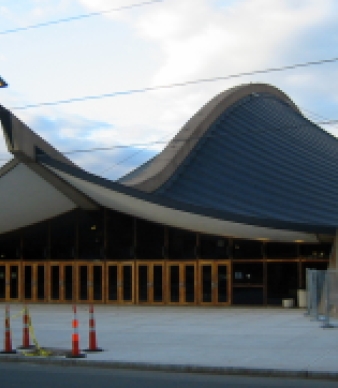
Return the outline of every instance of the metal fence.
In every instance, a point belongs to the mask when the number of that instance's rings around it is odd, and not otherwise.
[[[338,327],[338,270],[325,270],[307,269],[306,272],[307,298],[307,311],[306,315],[310,316],[311,318],[322,322],[322,327],[327,328],[334,327]]]

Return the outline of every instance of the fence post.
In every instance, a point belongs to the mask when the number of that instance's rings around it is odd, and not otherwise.
[[[306,293],[307,307],[307,311],[303,314],[306,316],[310,316],[310,301],[311,299],[310,294],[311,286],[310,282],[311,278],[311,269],[307,268],[306,269]]]
[[[318,320],[318,295],[317,291],[318,287],[318,271],[316,270],[312,270],[312,294],[311,298],[312,300],[312,304],[311,309],[313,314],[312,315],[314,319],[314,320]]]
[[[325,284],[324,291],[325,295],[324,304],[324,308],[325,312],[324,319],[323,323],[322,328],[333,328],[334,326],[330,324],[330,304],[331,306],[330,299],[330,271],[328,270],[327,269],[324,284]]]

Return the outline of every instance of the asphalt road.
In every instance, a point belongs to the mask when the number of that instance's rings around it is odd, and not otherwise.
[[[144,388],[176,388],[180,387],[189,388],[202,388],[235,387],[247,388],[258,387],[263,388],[267,387],[272,388],[283,387],[312,388],[316,387],[324,388],[337,387],[338,383],[334,381],[304,380],[296,379],[251,377],[247,376],[226,376],[204,375],[181,373],[172,373],[141,371],[90,368],[31,364],[29,363],[12,363],[0,362],[0,384],[1,388],[34,388],[40,387],[57,388],[74,388],[78,387],[85,388],[106,388],[110,387],[119,388],[127,388],[131,387]]]

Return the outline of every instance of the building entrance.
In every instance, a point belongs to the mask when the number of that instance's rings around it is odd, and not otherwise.
[[[12,262],[10,263],[0,263],[0,301],[15,301],[19,300],[20,296],[20,292],[19,285],[21,283],[20,278],[20,267],[19,263]]]
[[[163,262],[140,262],[136,264],[137,271],[137,281],[136,285],[137,293],[137,303],[158,304],[164,303],[165,299],[164,279],[165,267]]]
[[[215,261],[213,262],[209,261],[204,261],[199,263],[199,303],[205,305],[225,305],[230,304],[230,293],[231,287],[230,276],[231,272],[230,269],[230,265],[228,262],[220,261]]]
[[[64,302],[69,302],[74,301],[74,266],[71,264],[51,262],[50,267],[50,273],[49,277],[50,281],[50,288],[49,293],[51,301]]]
[[[229,261],[208,260],[202,261],[168,261],[164,260],[150,261],[139,261],[76,262],[63,261],[39,262],[0,262],[0,301],[48,302],[61,303],[104,303],[127,304],[155,304],[192,305],[198,304],[205,305],[229,305],[231,298],[231,273]]]
[[[134,285],[135,279],[134,270],[135,266],[134,262],[107,262],[106,267],[106,299],[107,303],[117,303],[130,304],[134,303]]]
[[[167,267],[167,281],[168,303],[171,304],[195,304],[197,300],[196,297],[196,283],[197,277],[196,266],[196,262],[186,262],[182,263],[172,262],[168,262]]]
[[[83,262],[77,264],[77,298],[78,302],[93,303],[103,303],[104,299],[104,277],[103,275],[104,271],[104,267],[103,263],[91,263]]]
[[[23,262],[23,298],[25,301],[36,302],[41,302],[46,301],[46,269],[47,265],[43,263],[31,263]]]

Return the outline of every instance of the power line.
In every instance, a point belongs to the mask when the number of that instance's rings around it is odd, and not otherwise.
[[[130,148],[140,148],[131,154],[115,163],[107,168],[106,168],[99,173],[102,174],[107,173],[107,171],[120,165],[124,162],[132,158],[142,152],[145,151],[146,147],[158,144],[166,144],[172,146],[176,143],[185,143],[192,140],[198,140],[202,138],[210,138],[215,136],[215,134],[206,134],[208,135],[197,136],[193,136],[188,138],[182,139],[173,139],[167,144],[168,140],[161,140],[167,137],[173,135],[166,135],[156,141],[145,143],[138,143],[121,145],[117,145],[106,147],[94,147],[87,149],[80,149],[61,152],[60,150],[60,154],[67,155],[79,153],[84,153],[100,151],[107,151],[115,149]],[[299,124],[297,125],[285,126],[273,128],[264,128],[257,130],[252,130],[252,132],[258,133],[262,133],[267,132],[273,130],[283,130],[288,129],[288,130],[300,128],[307,126],[309,124]],[[311,124],[320,125],[325,125],[338,124],[338,119],[329,120],[314,122]],[[11,159],[0,159],[0,161],[7,161]],[[243,133],[248,131],[246,129]],[[238,134],[241,131],[237,131]]]
[[[39,23],[17,28],[0,31],[0,35],[4,35],[38,28],[70,22],[79,20],[93,17],[114,12],[135,8],[162,2],[166,0],[150,0],[139,3],[136,3],[129,5],[96,12],[89,13],[78,15],[73,16],[65,18],[53,20],[46,22]]]
[[[247,72],[239,73],[230,75],[199,79],[195,80],[156,86],[137,89],[131,89],[129,90],[112,92],[98,95],[92,95],[49,102],[45,102],[33,104],[29,104],[21,106],[13,107],[10,109],[17,110],[21,110],[45,106],[52,106],[84,101],[101,99],[123,95],[130,95],[140,93],[144,93],[158,90],[169,89],[191,85],[194,85],[202,83],[207,83],[230,79],[259,74],[263,74],[275,72],[279,72],[312,66],[320,65],[337,62],[338,61],[338,57],[335,58],[312,61],[273,68],[269,68]]]
[[[165,143],[168,141],[159,141],[154,142],[131,145],[119,145],[114,147],[106,148],[105,150],[116,148],[124,148],[141,146],[144,147],[136,151],[103,170],[98,174],[102,175],[104,174],[106,175],[108,171],[120,165],[126,161],[133,158],[144,151],[146,146],[156,144]],[[299,124],[297,125],[285,126],[274,128],[265,128],[257,130],[250,131],[256,133],[261,133],[268,132],[272,130],[290,130],[305,127],[309,124]],[[168,146],[174,146],[174,143],[185,143],[192,140],[199,140],[203,138],[210,138],[215,136],[215,134],[206,134],[199,136],[194,136],[184,139],[172,139],[168,144]],[[320,122],[313,122],[311,123],[317,125],[324,124],[334,124],[338,123],[338,120],[328,120]],[[104,148],[103,147],[96,149],[82,150],[78,150],[75,152],[90,152],[98,150],[104,150]],[[247,130],[245,130],[241,133],[250,132]],[[238,134],[241,131],[237,131]]]
[[[105,147],[94,147],[86,149],[78,149],[61,152],[64,155],[69,155],[79,153],[83,153],[101,151],[108,151],[116,149],[137,148],[142,148],[160,144],[165,144],[169,141],[165,140],[158,140],[153,142],[141,143],[122,144]],[[252,130],[252,132],[258,133],[267,132],[272,130],[276,131],[279,130],[292,129],[296,129],[304,127],[310,124],[303,124],[297,125],[285,126],[273,128],[264,128],[257,130]],[[206,134],[208,135],[196,136],[192,136],[188,138],[182,139],[172,139],[169,144],[178,143],[184,143],[193,140],[198,140],[204,137],[213,137],[215,134]],[[314,122],[311,124],[320,125],[331,125],[338,124],[338,119],[329,120]],[[242,132],[248,132],[247,130]],[[168,137],[169,135],[164,136]]]
[[[134,152],[130,155],[120,160],[107,168],[106,168],[99,173],[102,174],[103,174],[112,169],[120,165],[124,162],[145,151],[147,146],[149,145],[145,144],[144,143],[143,148],[142,148]],[[169,136],[173,136],[171,135],[163,135],[165,136],[161,137],[159,141],[152,142],[152,144],[157,144],[163,142],[161,143],[165,143],[169,140],[162,140]]]
[[[114,149],[133,148],[137,148],[148,147],[152,145],[161,144],[166,143],[166,141],[161,140],[147,143],[138,143],[126,145],[117,145],[106,147],[95,147],[88,149],[80,149],[63,152],[64,155],[74,154],[79,153],[83,153],[91,151],[106,151]]]

